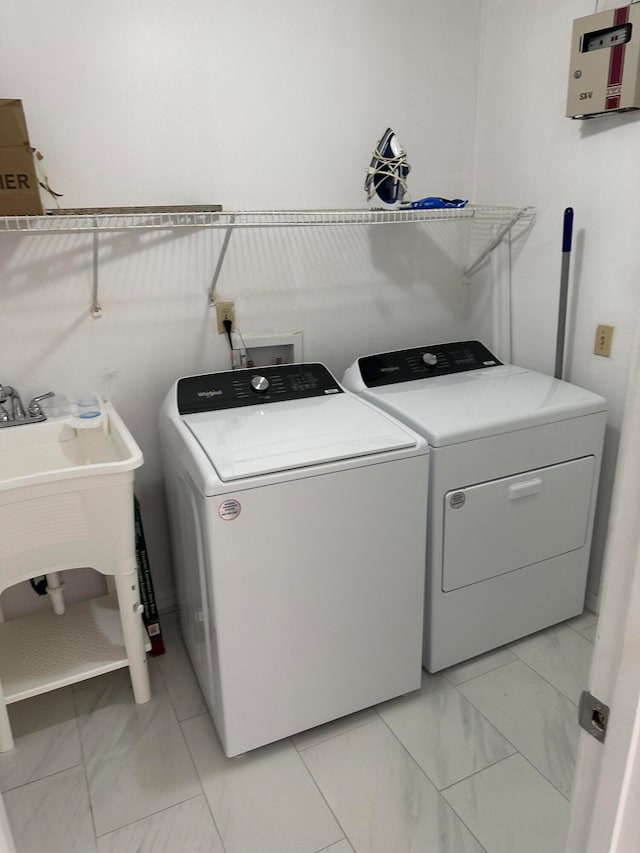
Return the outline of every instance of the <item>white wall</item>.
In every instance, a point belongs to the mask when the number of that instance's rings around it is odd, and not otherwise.
[[[588,588],[593,598],[598,592],[616,454],[624,404],[629,359],[637,313],[640,258],[637,236],[640,230],[640,172],[637,161],[640,139],[640,113],[602,117],[583,122],[564,118],[572,19],[594,13],[595,0],[483,0],[478,112],[476,196],[486,202],[535,205],[537,211],[536,224],[527,238],[512,245],[513,360],[531,368],[553,373],[561,255],[563,209],[571,205],[575,212],[566,378],[607,397],[610,410]],[[592,355],[597,324],[615,325],[611,359]],[[599,2],[599,11],[622,3]]]
[[[23,98],[33,145],[43,150],[52,187],[64,193],[63,207],[222,203],[226,209],[363,207],[362,183],[374,143],[388,125],[394,127],[410,155],[413,195],[469,196],[472,180],[479,14],[477,0],[356,0],[313,3],[296,0],[145,0],[102,3],[5,0],[0,8],[0,95]],[[105,315],[97,321],[89,316],[92,263],[90,236],[0,235],[1,380],[19,388],[25,397],[51,389],[72,395],[89,386],[109,395],[141,445],[146,462],[137,479],[157,596],[162,607],[171,604],[173,593],[156,426],[157,411],[163,397],[176,377],[228,367],[228,351],[207,305],[207,293],[223,234],[212,232],[113,233],[100,238],[100,296]],[[459,284],[461,262],[451,229],[387,226],[367,228],[235,232],[218,287],[220,297],[234,300],[242,332],[303,330],[305,358],[324,361],[339,375],[357,354],[466,336],[468,291]],[[9,616],[34,605],[32,593],[23,585],[2,598]],[[485,200],[508,201],[512,194],[497,189]]]

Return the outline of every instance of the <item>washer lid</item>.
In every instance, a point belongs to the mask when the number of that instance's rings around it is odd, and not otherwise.
[[[383,408],[426,437],[432,447],[443,446],[607,410],[606,401],[598,395],[560,380],[511,365],[501,365],[486,369],[371,388],[360,392],[367,398]]]
[[[317,397],[221,411],[202,412],[183,416],[183,420],[200,445],[222,481],[228,481],[406,448],[415,448],[420,440],[383,413],[347,392],[327,397]]]

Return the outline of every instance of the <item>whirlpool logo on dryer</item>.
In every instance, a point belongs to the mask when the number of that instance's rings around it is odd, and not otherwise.
[[[197,396],[200,397],[209,398],[221,395],[223,394],[223,391],[218,389],[211,389],[213,390],[199,391],[197,392]]]

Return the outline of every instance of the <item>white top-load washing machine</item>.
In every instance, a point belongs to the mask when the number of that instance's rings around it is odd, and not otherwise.
[[[232,756],[420,687],[425,551],[424,518],[427,504],[428,446],[424,439],[365,401],[344,390],[322,364],[299,364],[188,377],[178,380],[166,397],[159,420],[177,582],[184,639],[226,755]]]
[[[425,436],[431,447],[423,666],[434,672],[507,643],[582,612],[606,416],[605,399],[573,385],[527,369],[501,363],[479,341],[463,341],[360,357],[347,371],[342,383]]]

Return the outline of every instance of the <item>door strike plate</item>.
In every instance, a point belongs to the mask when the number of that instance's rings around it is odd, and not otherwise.
[[[579,723],[581,727],[597,740],[602,743],[605,740],[610,710],[608,706],[599,700],[587,691],[583,691],[580,698],[579,707]]]

